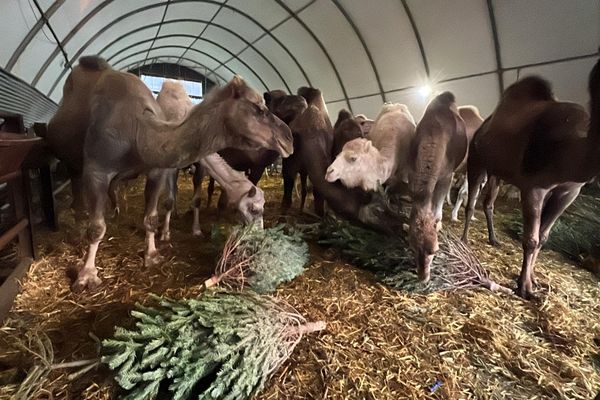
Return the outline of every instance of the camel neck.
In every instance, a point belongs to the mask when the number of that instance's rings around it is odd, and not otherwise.
[[[249,182],[245,177],[243,173],[235,170],[229,166],[223,158],[218,153],[213,153],[203,158],[200,162],[207,171],[219,184],[224,191],[228,194],[228,198],[232,201],[236,200],[234,193],[242,189],[246,189],[247,183]]]
[[[160,121],[151,122],[149,129],[141,129],[138,135],[138,140],[140,144],[140,155],[145,164],[160,168],[183,168],[195,162],[209,154],[220,150],[226,146],[224,142],[224,122],[216,116],[221,114],[215,111],[215,106],[197,106],[191,110],[189,116],[178,125],[164,123]]]

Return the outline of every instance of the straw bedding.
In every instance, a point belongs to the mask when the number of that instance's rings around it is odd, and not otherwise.
[[[379,283],[372,274],[345,263],[337,251],[310,243],[311,262],[305,273],[276,291],[309,320],[326,320],[328,329],[301,342],[289,361],[279,370],[258,399],[397,399],[401,398],[468,399],[591,399],[600,391],[600,284],[598,278],[575,266],[555,252],[545,250],[539,256],[536,272],[542,287],[536,301],[526,302],[512,295],[480,289],[438,292],[425,295],[390,289]],[[144,302],[150,292],[175,298],[192,297],[200,293],[203,281],[211,275],[220,250],[209,238],[197,239],[189,235],[191,220],[183,213],[191,196],[191,182],[187,177],[181,180],[179,202],[180,217],[173,222],[172,246],[161,249],[168,261],[150,270],[142,267],[143,230],[141,226],[142,204],[141,181],[128,188],[128,213],[110,221],[106,239],[101,248],[98,263],[103,284],[97,292],[78,294],[71,293],[65,270],[82,256],[82,247],[78,245],[82,233],[69,211],[61,211],[62,230],[58,233],[41,232],[38,242],[41,256],[33,265],[23,284],[23,290],[0,333],[0,381],[17,381],[40,357],[55,363],[96,357],[98,339],[111,337],[115,326],[131,324],[128,314],[136,301]],[[118,390],[107,369],[99,369],[68,381],[69,371],[55,370],[46,376],[33,399],[108,399],[117,397]],[[471,230],[471,246],[482,264],[499,283],[512,287],[521,264],[521,245],[498,229],[501,248],[488,246],[482,213]],[[311,217],[293,211],[287,216],[280,216],[281,179],[271,178],[260,183],[267,195],[266,223],[269,227],[278,222],[315,222]],[[208,238],[211,225],[232,222],[226,218],[216,219],[214,210],[202,211]],[[497,225],[501,229],[514,205],[497,207]],[[15,387],[5,383],[0,388],[0,398],[11,398]],[[457,234],[462,226],[446,222],[446,228]],[[68,199],[62,199],[63,210]]]

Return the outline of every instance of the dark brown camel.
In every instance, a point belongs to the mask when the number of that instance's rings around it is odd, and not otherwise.
[[[467,149],[467,140],[465,124],[458,112],[453,94],[449,92],[444,92],[433,99],[427,107],[423,116],[416,129],[416,135],[412,141],[409,159],[410,168],[409,173],[409,188],[412,201],[412,207],[410,216],[409,243],[415,257],[418,275],[420,280],[427,282],[430,277],[430,266],[438,247],[437,230],[441,228],[442,209],[445,197],[451,184],[453,173],[465,156]]]
[[[289,157],[282,160],[282,172],[284,184],[284,191],[282,203],[284,210],[290,208],[292,203],[292,194],[296,176],[300,174],[301,192],[301,202],[300,209],[303,210],[307,193],[307,188],[308,166],[303,158],[293,154]],[[308,107],[316,107],[324,117],[322,129],[318,130],[324,135],[324,143],[329,153],[331,153],[333,142],[333,131],[324,100],[320,90],[308,87],[302,87],[297,90],[298,95],[305,99]],[[280,103],[274,105],[273,112],[285,121],[292,115],[297,114],[298,110],[285,103],[300,104],[293,97],[288,96],[280,100]],[[317,215],[322,216],[324,212],[324,204],[322,196],[315,190],[313,184],[314,207]],[[292,108],[293,110],[289,115],[285,115],[281,113]],[[298,133],[292,129],[295,138]],[[298,141],[295,139],[294,144]]]
[[[286,156],[292,152],[292,139],[290,130],[284,123],[268,111],[261,96],[236,75],[227,85],[210,93],[201,104],[194,107],[182,123],[166,123],[164,114],[149,90],[141,80],[132,74],[118,72],[108,69],[103,72],[93,89],[91,121],[85,141],[83,179],[90,209],[90,225],[88,231],[90,243],[84,264],[72,288],[77,289],[96,286],[100,283],[94,261],[97,250],[106,230],[104,211],[110,182],[122,176],[145,172],[157,168],[182,168],[195,162],[210,154],[228,147],[247,149],[267,148],[277,151]],[[157,213],[148,206],[157,203],[157,198],[164,181],[148,179],[145,191],[146,213],[144,220],[147,245],[145,259],[149,264],[161,258],[155,246],[155,234],[158,223]]]
[[[338,115],[338,118],[333,128],[333,137],[332,154],[333,160],[341,152],[344,145],[351,140],[364,137],[363,131],[359,122],[353,117],[351,113],[344,109],[341,109]]]
[[[576,104],[557,101],[554,97],[549,83],[538,77],[526,77],[507,88],[493,113],[476,133],[470,147],[468,161],[469,194],[463,239],[467,241],[469,222],[473,212],[479,183],[488,175],[489,190],[484,203],[490,242],[496,244],[493,223],[493,205],[498,192],[498,178],[520,188],[524,230],[522,241],[524,254],[521,272],[518,281],[517,294],[525,299],[532,296],[534,276],[533,270],[540,249],[547,240],[553,224],[577,196],[583,184],[599,174],[598,152],[600,148],[600,62],[597,62],[590,75],[589,84],[591,120],[583,107]]]

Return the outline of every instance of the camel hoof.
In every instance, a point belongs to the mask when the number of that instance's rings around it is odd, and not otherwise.
[[[198,237],[200,238],[204,237],[204,236],[200,228],[193,228],[192,230],[192,234],[194,237]]]
[[[460,221],[457,216],[452,216],[451,219],[452,222],[458,222],[456,223],[460,222]]]
[[[146,254],[144,257],[144,266],[147,267],[153,267],[158,265],[164,262],[165,258],[157,251],[155,252],[150,254]]]
[[[75,280],[71,286],[71,290],[76,293],[81,293],[86,289],[91,290],[95,290],[102,282],[100,278],[94,273],[81,274],[76,280]]]
[[[161,241],[166,242],[170,242],[171,238],[171,236],[170,231],[165,231],[167,232],[162,232],[160,239]]]
[[[503,246],[502,245],[499,241],[495,239],[491,239],[490,241],[489,239],[489,243],[491,246],[499,248]]]

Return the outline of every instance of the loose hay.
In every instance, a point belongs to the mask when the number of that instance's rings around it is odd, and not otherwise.
[[[290,360],[284,364],[257,399],[397,399],[401,398],[464,399],[591,399],[600,389],[599,347],[593,340],[600,337],[600,283],[589,272],[577,269],[556,253],[542,250],[536,267],[537,279],[550,287],[541,293],[539,302],[533,303],[483,290],[433,293],[426,296],[392,290],[378,283],[370,273],[343,262],[336,252],[311,245],[311,263],[305,273],[276,292],[309,320],[327,320],[327,331],[300,343]],[[129,214],[109,223],[108,240],[101,246],[99,264],[104,282],[98,293],[71,294],[64,269],[82,255],[75,245],[80,233],[72,219],[64,222],[68,213],[61,213],[61,220],[67,229],[57,233],[46,233],[39,238],[41,258],[34,263],[6,324],[0,331],[0,369],[16,366],[26,372],[35,358],[17,346],[14,339],[35,327],[46,334],[52,341],[55,362],[93,358],[97,353],[97,343],[87,335],[92,332],[102,339],[111,336],[114,326],[129,322],[128,311],[151,292],[175,298],[195,296],[212,271],[220,249],[211,242],[190,237],[190,220],[181,217],[173,222],[173,248],[162,249],[169,261],[155,268],[144,270],[140,251],[143,247],[141,183],[129,188]],[[107,370],[101,369],[70,382],[63,371],[52,371],[35,398],[107,399],[116,398],[116,386]],[[485,225],[481,220],[473,223],[471,247],[484,267],[501,283],[512,283],[521,266],[521,245],[500,232],[503,248],[487,246]],[[267,195],[267,226],[280,219],[281,182],[279,178],[260,182]],[[191,194],[191,183],[185,179],[178,209],[183,210]],[[505,226],[508,212],[499,205],[496,215],[498,227]],[[293,212],[284,218],[289,221],[312,222],[312,218]],[[208,223],[215,223],[214,211],[202,212]],[[0,391],[0,398],[11,398],[4,386]],[[463,226],[445,225],[455,233]],[[430,389],[439,381],[442,385],[432,393]]]

